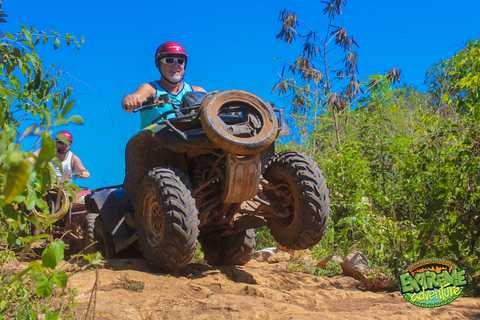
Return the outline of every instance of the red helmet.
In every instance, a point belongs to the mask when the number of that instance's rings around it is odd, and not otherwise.
[[[172,41],[168,41],[160,45],[156,51],[155,56],[155,64],[158,68],[158,61],[162,58],[169,56],[176,55],[180,55],[184,57],[186,61],[185,62],[185,67],[188,57],[188,56],[183,46],[177,42]]]
[[[67,131],[63,130],[65,131],[61,131],[57,133],[56,137],[61,134],[62,135],[69,141],[71,142],[69,143],[73,143],[73,137],[71,133]]]

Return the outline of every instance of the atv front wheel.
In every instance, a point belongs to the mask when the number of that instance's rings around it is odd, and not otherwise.
[[[135,221],[139,244],[145,258],[152,265],[162,271],[167,272],[174,271],[182,268],[189,263],[195,252],[198,234],[198,210],[189,188],[190,183],[182,172],[175,168],[169,167],[157,167],[148,171],[140,183],[137,193],[135,211]]]
[[[249,229],[239,233],[232,234],[228,236],[215,239],[210,239],[206,238],[200,240],[201,249],[204,254],[206,262],[212,266],[227,265],[243,265],[250,261],[254,252],[255,244],[255,234],[254,229]]]
[[[202,102],[200,111],[202,127],[210,140],[219,147],[228,152],[241,155],[255,154],[260,152],[267,148],[274,140],[277,134],[278,125],[276,116],[272,108],[263,100],[251,93],[239,90],[228,90],[207,96]]]
[[[275,155],[271,158],[263,176],[269,183],[269,187],[264,187],[263,191],[271,205],[276,208],[278,215],[274,217],[267,217],[268,226],[275,240],[281,245],[290,249],[304,249],[311,248],[321,240],[325,233],[330,220],[330,200],[325,178],[317,163],[312,158],[305,154],[292,151],[287,151]]]

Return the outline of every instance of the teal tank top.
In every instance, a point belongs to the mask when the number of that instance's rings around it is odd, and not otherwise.
[[[144,110],[140,112],[140,122],[141,120],[140,129],[142,129],[151,125],[151,121],[162,114],[166,112],[174,109],[173,104],[165,104],[165,107],[157,107],[148,110]],[[159,85],[157,81],[149,83],[155,87],[156,91],[156,97],[166,94],[170,95],[169,96],[171,101],[176,104],[181,104],[182,100],[185,93],[193,91],[192,87],[188,83],[183,82],[183,88],[179,93],[175,95],[167,91]],[[170,113],[166,118],[171,118],[175,117],[175,113]],[[158,120],[162,121],[163,119]]]

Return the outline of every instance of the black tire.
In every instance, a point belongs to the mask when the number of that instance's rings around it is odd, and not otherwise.
[[[272,205],[277,208],[277,212],[287,215],[284,217],[268,217],[267,221],[272,235],[279,244],[290,249],[304,249],[311,248],[321,240],[325,233],[330,220],[330,202],[326,179],[318,165],[312,158],[305,154],[293,151],[287,151],[275,155],[270,159],[263,177],[273,186],[278,188],[272,191],[264,190],[265,194]]]
[[[168,272],[180,269],[187,265],[194,255],[197,243],[198,233],[198,210],[189,188],[190,184],[184,174],[176,168],[166,167],[157,167],[148,171],[139,184],[135,205],[135,220],[138,239],[144,258],[152,265],[161,271]]]
[[[99,248],[98,243],[95,243],[95,224],[96,220],[99,215],[98,213],[90,213],[85,216],[84,225],[84,232],[83,234],[84,238],[83,240],[84,244],[84,248],[82,248],[86,254],[90,254],[99,251]]]
[[[115,245],[113,237],[106,229],[101,216],[99,215],[95,218],[94,229],[94,239],[97,243],[94,245],[96,248],[94,252],[99,251],[105,259],[113,259],[117,258],[117,254],[115,250]]]
[[[254,254],[255,242],[255,234],[254,229],[249,229],[239,233],[232,234],[228,236],[214,239],[200,239],[201,249],[208,264],[213,266],[230,265],[243,265],[249,262]]]
[[[207,96],[202,103],[200,111],[202,127],[206,135],[215,145],[229,152],[242,155],[255,154],[260,152],[267,148],[274,140],[277,135],[278,125],[276,116],[272,108],[263,100],[251,93],[239,90],[228,90]],[[234,124],[236,123],[228,124],[218,115],[230,113],[226,111],[231,107],[235,107],[237,111],[243,115],[242,123]],[[236,125],[245,129],[240,133],[235,133],[233,129]],[[253,123],[251,119],[257,119]],[[251,131],[248,134],[244,131]]]

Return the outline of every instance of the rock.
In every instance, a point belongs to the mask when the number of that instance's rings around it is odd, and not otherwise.
[[[366,278],[361,279],[362,283],[367,289],[371,291],[388,290],[393,291],[397,289],[394,281],[386,276],[386,275],[379,271],[374,271],[376,272],[371,272],[370,276]]]
[[[362,252],[356,252],[348,255],[340,265],[342,268],[344,275],[351,276],[355,278],[360,280],[369,276],[370,274],[370,268],[367,259]]]
[[[330,262],[341,263],[345,260],[344,259],[338,256],[332,255],[330,255],[320,261],[318,264],[321,268],[326,268],[327,263]]]
[[[66,272],[75,272],[79,270],[80,270],[80,268],[78,264],[72,263],[64,263],[59,265],[60,269],[64,270]]]
[[[292,257],[290,253],[284,252],[278,252],[271,256],[267,259],[268,263],[272,263],[285,262],[292,259]]]
[[[296,251],[297,250],[291,249],[289,249],[283,246],[278,243],[276,243],[276,247],[277,251],[281,251],[289,253],[293,255]]]
[[[370,291],[387,290],[395,290],[395,282],[379,271],[372,272],[367,260],[363,253],[359,252],[354,252],[356,253],[349,254],[345,260],[340,263],[344,275],[353,277],[360,280],[365,287]]]
[[[271,248],[265,248],[261,250],[255,252],[256,257],[257,256],[256,260],[259,262],[263,262],[268,260],[268,258],[275,254],[277,251],[278,250],[274,247],[269,247]]]

